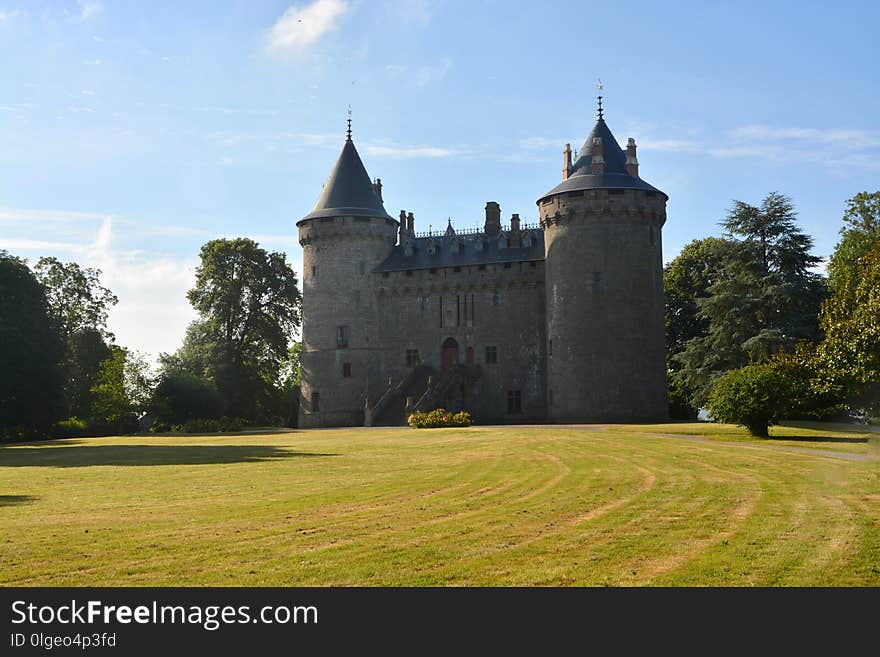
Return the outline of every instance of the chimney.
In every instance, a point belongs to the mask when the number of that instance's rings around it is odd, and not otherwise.
[[[409,212],[406,217],[407,229],[410,235],[414,235],[414,216],[412,212]]]
[[[485,217],[486,215],[484,230],[487,235],[498,235],[501,230],[501,212],[500,205],[496,202],[492,201],[488,201],[485,207]]]
[[[638,177],[639,173],[639,167],[636,152],[637,146],[634,138],[629,137],[627,143],[626,166],[627,174],[633,177]]]
[[[378,197],[380,201],[384,202],[382,195],[382,183],[380,178],[376,178],[374,184],[374,190]]]
[[[399,216],[399,243],[402,244],[404,243],[407,232],[407,219],[405,210],[401,210]]]
[[[564,149],[563,180],[567,180],[571,174],[572,168],[572,154],[570,144],[566,142]]]
[[[591,173],[594,175],[599,175],[604,174],[605,168],[605,164],[603,155],[602,138],[600,137],[594,137],[592,141],[592,168]]]
[[[511,219],[511,238],[512,246],[520,247],[520,217],[518,213],[513,213]]]

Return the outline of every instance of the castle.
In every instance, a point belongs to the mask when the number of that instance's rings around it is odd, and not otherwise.
[[[561,183],[538,199],[539,225],[524,225],[516,213],[504,227],[498,202],[487,202],[483,231],[455,231],[451,224],[442,232],[416,232],[414,213],[401,211],[397,220],[384,210],[381,180],[371,181],[352,140],[350,124],[345,144],[312,211],[297,223],[303,254],[303,313],[300,427],[403,424],[408,412],[439,407],[468,410],[477,422],[521,422],[628,421],[667,418],[661,231],[666,217],[666,195],[640,178],[634,139],[622,150],[605,122],[600,97],[598,119],[577,158],[565,144]]]

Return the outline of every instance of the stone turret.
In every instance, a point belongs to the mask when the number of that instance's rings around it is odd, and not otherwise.
[[[668,415],[664,339],[664,313],[661,231],[666,219],[666,195],[639,178],[634,139],[629,141],[625,155],[602,117],[600,104],[600,116],[569,173],[560,184],[537,201],[545,242],[548,418],[553,421],[663,419]]]
[[[382,201],[380,179],[372,182],[353,143],[350,129],[344,146],[312,211],[297,223],[303,254],[302,398],[300,406],[300,427],[361,425],[364,421],[364,407],[370,391],[382,389],[382,383],[371,379],[379,370],[372,347],[377,341],[377,320],[370,272],[389,255],[397,240],[399,223],[386,212]]]

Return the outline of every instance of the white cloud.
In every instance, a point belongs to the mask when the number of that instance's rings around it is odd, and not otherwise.
[[[452,60],[448,57],[444,57],[437,65],[429,66],[423,66],[418,69],[416,76],[416,81],[418,85],[423,87],[433,82],[440,81],[445,77],[452,66]]]
[[[385,157],[395,159],[432,158],[445,158],[457,155],[459,151],[452,149],[427,146],[405,146],[401,147],[395,146],[367,145],[366,152],[370,155],[378,157]]]
[[[340,21],[351,6],[344,0],[316,0],[310,4],[300,7],[294,5],[289,7],[269,30],[266,39],[266,48],[269,53],[302,52],[326,34],[338,29]]]
[[[21,14],[18,10],[0,10],[0,23],[10,20]]]
[[[120,249],[115,246],[115,228],[117,224],[130,225],[125,221],[120,221],[111,216],[94,213],[30,209],[0,208],[0,226],[4,231],[25,228],[32,234],[36,226],[55,238],[50,240],[0,235],[0,247],[34,261],[41,256],[55,256],[65,261],[74,261],[84,267],[95,267],[102,271],[101,282],[118,296],[119,302],[109,313],[108,325],[120,344],[155,357],[161,352],[174,351],[181,344],[186,326],[196,316],[184,295],[194,282],[195,258],[184,258],[153,252]],[[169,227],[160,227],[154,229],[160,231]]]
[[[79,20],[87,20],[101,13],[104,8],[100,2],[93,0],[78,0],[78,4],[80,9]]]

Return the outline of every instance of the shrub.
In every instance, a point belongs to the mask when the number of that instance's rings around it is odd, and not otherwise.
[[[209,381],[189,374],[169,373],[162,378],[154,391],[151,410],[158,422],[163,422],[169,425],[181,425],[193,420],[214,419],[221,417],[223,406],[223,401],[215,385]]]
[[[151,432],[160,433],[170,432],[185,433],[216,433],[240,431],[245,425],[245,421],[240,418],[229,418],[224,416],[218,419],[210,418],[200,418],[192,419],[182,423],[172,424],[164,422],[158,421],[154,423],[150,430]]]
[[[413,428],[432,428],[455,427],[466,427],[471,425],[471,419],[469,413],[463,411],[453,414],[441,408],[426,412],[416,412],[411,414],[408,419],[408,424]]]
[[[707,406],[711,415],[720,421],[733,423],[746,427],[751,434],[758,437],[768,437],[769,426],[776,423],[791,411],[794,395],[788,378],[777,363],[770,362],[757,365],[752,365],[730,371],[718,380],[709,396]]]
[[[74,416],[67,419],[56,422],[52,427],[51,436],[58,438],[82,437],[89,434],[87,421]]]

